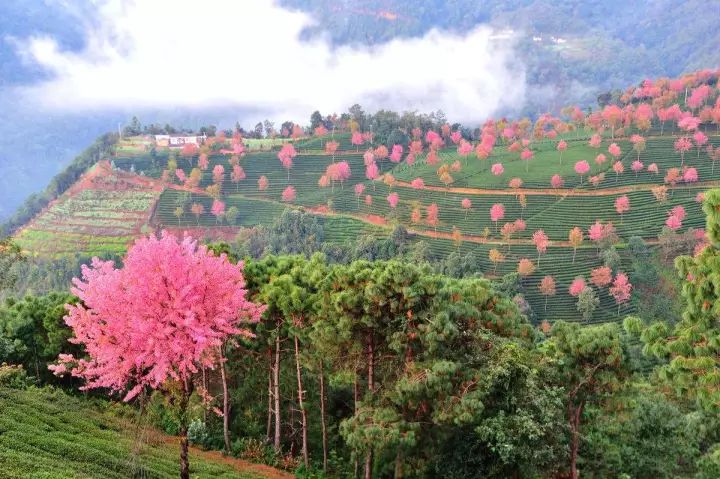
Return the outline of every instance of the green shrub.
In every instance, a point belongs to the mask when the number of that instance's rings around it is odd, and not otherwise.
[[[195,419],[190,422],[188,429],[188,438],[190,443],[196,445],[205,446],[207,442],[208,438],[208,434],[207,429],[205,423],[199,419]]]
[[[0,386],[15,389],[24,389],[32,384],[32,380],[28,377],[26,372],[21,365],[9,365],[3,362],[0,366]]]

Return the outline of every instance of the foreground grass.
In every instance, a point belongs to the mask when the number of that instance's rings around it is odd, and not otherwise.
[[[136,428],[131,421],[102,411],[100,407],[88,401],[72,397],[61,391],[45,389],[14,390],[0,387],[0,479],[20,479],[101,478],[105,479],[152,478],[174,478],[178,476],[178,447],[175,439],[155,432]],[[252,479],[288,476],[270,469],[224,458],[216,454],[192,450],[190,456],[192,478],[227,478]]]

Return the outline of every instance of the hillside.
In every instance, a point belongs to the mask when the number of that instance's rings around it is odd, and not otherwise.
[[[720,168],[715,168],[720,144],[712,107],[717,96],[717,72],[701,72],[675,80],[664,79],[628,89],[616,105],[586,115],[576,108],[559,117],[544,115],[534,121],[488,121],[467,140],[458,132],[413,131],[412,144],[397,145],[395,156],[368,136],[352,140],[346,125],[338,124],[338,133],[317,130],[313,136],[290,143],[271,142],[239,143],[239,138],[212,137],[199,149],[174,150],[155,145],[152,137],[124,138],[117,146],[111,163],[101,163],[16,235],[17,242],[30,253],[42,255],[121,253],[133,238],[154,230],[167,229],[203,237],[232,239],[242,227],[272,224],[286,207],[301,208],[318,216],[327,243],[343,245],[364,235],[388,236],[396,224],[407,228],[414,242],[425,241],[435,259],[472,252],[479,262],[481,274],[495,278],[517,270],[523,258],[533,263],[522,275],[521,286],[538,320],[577,319],[576,298],[567,291],[578,275],[589,281],[592,271],[608,261],[599,251],[608,247],[604,238],[593,237],[590,228],[596,222],[611,226],[610,238],[619,257],[612,266],[615,273],[629,270],[632,256],[626,248],[631,237],[640,237],[652,248],[662,235],[681,233],[704,226],[698,194],[720,183]],[[633,310],[612,296],[606,283],[596,285],[600,304],[591,322],[614,320]],[[538,287],[547,275],[556,281],[555,291],[545,295]],[[575,227],[583,231],[583,239],[573,246],[568,233]],[[547,238],[540,247],[533,235],[540,230]],[[491,218],[491,206],[503,211]],[[682,119],[698,120],[688,128]],[[283,163],[277,159],[289,152]]]
[[[131,477],[144,478],[177,478],[177,440],[146,428],[138,428],[131,418],[123,417],[121,407],[114,416],[87,400],[74,398],[59,390],[39,389],[18,390],[0,387],[0,478],[7,479],[40,478],[81,478],[127,479]],[[271,468],[224,457],[218,453],[191,449],[192,477],[201,478],[278,479],[294,477]]]

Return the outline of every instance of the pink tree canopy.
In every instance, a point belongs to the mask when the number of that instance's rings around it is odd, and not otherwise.
[[[676,215],[670,214],[667,219],[665,223],[667,227],[674,231],[675,231],[682,227],[682,220],[678,217]]]
[[[463,139],[462,141],[461,139],[457,150],[459,155],[463,157],[467,157],[473,151],[473,147],[472,144],[467,141]]]
[[[397,207],[399,201],[399,197],[398,193],[394,192],[392,193],[391,193],[387,196],[387,200],[389,205],[393,209]]]
[[[493,164],[491,168],[491,173],[492,171],[493,175],[498,176],[502,175],[504,171],[504,166],[500,163],[495,163],[497,164]]]
[[[612,143],[608,148],[608,152],[616,159],[621,156],[622,152],[620,147],[615,143]]]
[[[391,162],[395,163],[399,163],[402,159],[403,149],[402,145],[395,144],[392,148],[392,153],[391,151],[390,158]]]
[[[579,276],[574,279],[571,284],[568,291],[571,296],[576,297],[587,287],[585,280],[582,276]]]
[[[291,202],[295,200],[296,198],[296,191],[294,187],[290,185],[283,190],[282,195],[282,201],[287,202]]]
[[[626,274],[620,272],[616,274],[616,275],[612,285],[609,289],[610,294],[613,296],[618,306],[626,302],[630,299],[631,295],[632,286]]]
[[[212,367],[219,362],[219,347],[232,335],[252,336],[249,331],[241,327],[244,322],[257,322],[264,308],[248,301],[242,263],[231,264],[225,255],[216,256],[187,236],[181,240],[164,231],[160,238],[152,237],[138,239],[129,250],[121,268],[117,269],[112,261],[104,261],[94,258],[90,266],[82,266],[82,279],[74,278],[72,293],[81,299],[81,303],[66,306],[68,313],[64,320],[74,333],[70,341],[84,347],[87,357],[79,360],[65,354],[53,369],[56,374],[68,372],[87,381],[82,389],[107,388],[114,392],[125,392],[124,401],[130,401],[146,387],[159,389],[172,379],[186,382],[203,367]]]
[[[503,204],[498,203],[492,205],[490,209],[490,217],[491,221],[495,222],[497,228],[497,222],[503,219],[505,215],[505,209]]]
[[[601,144],[602,140],[601,136],[598,134],[593,134],[590,139],[589,141],[589,145],[594,148],[598,148]]]
[[[627,195],[624,195],[617,198],[614,203],[615,207],[617,213],[621,215],[621,223],[622,219],[624,213],[630,209],[630,201]]]
[[[425,184],[423,179],[421,178],[414,178],[416,179],[412,180],[411,185],[414,189],[421,189],[425,187]]]
[[[259,177],[258,182],[258,188],[260,191],[264,191],[268,189],[269,185],[269,181],[265,175],[263,175]]]
[[[639,160],[634,160],[631,165],[631,169],[635,172],[636,175],[644,169],[644,164]]]
[[[225,213],[225,203],[217,199],[215,199],[212,204],[211,207],[211,213],[215,216],[217,221],[219,221]]]
[[[464,198],[463,200],[462,198],[461,204],[462,208],[466,209],[470,209],[472,207],[472,203],[470,199],[466,198]]]
[[[563,179],[559,174],[556,174],[551,177],[551,186],[556,189],[562,188],[564,184],[564,180]]]

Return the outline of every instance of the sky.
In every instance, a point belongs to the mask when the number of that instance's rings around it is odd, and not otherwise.
[[[493,30],[481,25],[462,35],[432,29],[421,38],[399,39],[378,46],[332,46],[323,36],[301,41],[300,32],[316,23],[308,14],[284,9],[272,1],[204,0],[200,9],[195,0],[158,0],[150,1],[100,0],[93,14],[68,6],[67,12],[76,17],[84,43],[82,49],[66,49],[55,36],[35,33],[10,39],[23,63],[45,72],[43,81],[14,87],[14,94],[41,111],[78,113],[87,111],[235,107],[247,114],[249,123],[264,119],[306,121],[312,111],[341,112],[358,102],[368,111],[380,109],[432,111],[442,109],[451,120],[478,123],[499,110],[521,108],[525,93],[525,71],[514,55],[512,40],[492,40]]]

